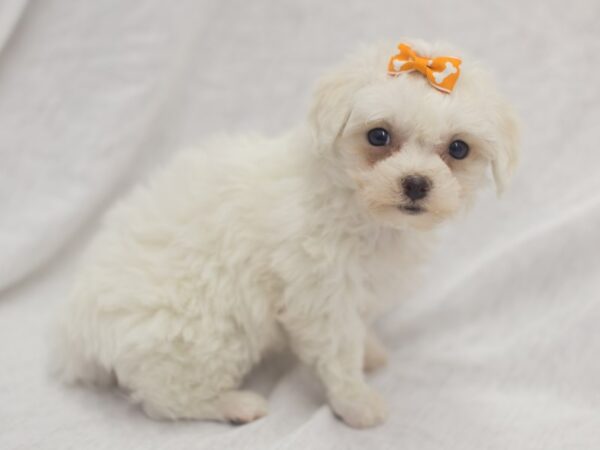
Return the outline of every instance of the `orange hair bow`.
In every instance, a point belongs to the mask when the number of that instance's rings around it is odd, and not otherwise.
[[[388,64],[388,74],[392,76],[397,76],[401,73],[416,70],[425,76],[433,87],[445,93],[450,93],[459,77],[460,73],[460,69],[461,59],[453,57],[442,56],[433,58],[419,56],[409,45],[402,43],[398,45],[399,53],[391,57]]]

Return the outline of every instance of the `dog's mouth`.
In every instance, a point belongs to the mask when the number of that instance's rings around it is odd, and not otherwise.
[[[423,207],[416,205],[398,205],[399,206],[397,208],[401,211],[409,214],[414,215],[420,214],[426,211]]]

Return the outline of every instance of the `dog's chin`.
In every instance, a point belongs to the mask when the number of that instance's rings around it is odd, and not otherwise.
[[[433,229],[444,221],[446,217],[431,211],[424,205],[412,204],[400,204],[390,206],[373,211],[374,218],[383,225],[400,230],[414,230],[425,231]]]

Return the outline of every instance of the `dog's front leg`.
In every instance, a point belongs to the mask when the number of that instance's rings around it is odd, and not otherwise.
[[[379,339],[374,333],[373,331],[369,330],[365,340],[365,346],[363,362],[363,367],[366,372],[371,372],[376,370],[381,367],[385,366],[387,363],[387,354],[385,348]]]
[[[326,302],[310,305],[305,302],[298,302],[298,307],[288,306],[281,316],[281,322],[289,337],[292,348],[302,361],[312,367],[324,385],[329,403],[334,412],[350,426],[360,428],[369,427],[382,423],[387,415],[387,408],[381,397],[365,383],[363,372],[363,363],[366,333],[365,327],[358,313],[346,302],[329,298]]]

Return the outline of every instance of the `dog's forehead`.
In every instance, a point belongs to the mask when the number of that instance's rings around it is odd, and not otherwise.
[[[348,125],[352,127],[359,127],[370,123],[383,122],[406,129],[421,129],[425,127],[433,134],[442,134],[446,131],[479,119],[482,113],[488,109],[485,96],[480,95],[480,86],[474,84],[471,77],[465,77],[462,84],[457,86],[454,92],[450,94],[443,93],[433,88],[424,77],[416,73],[407,73],[397,77],[378,78],[356,93]]]

